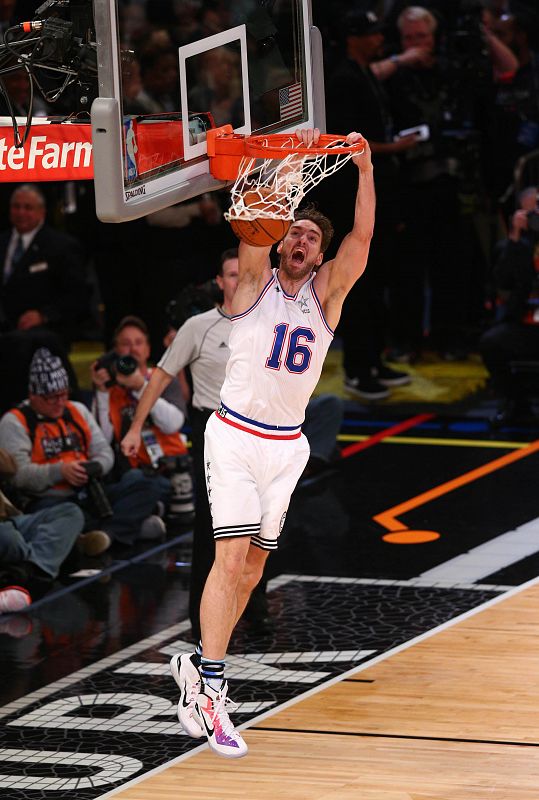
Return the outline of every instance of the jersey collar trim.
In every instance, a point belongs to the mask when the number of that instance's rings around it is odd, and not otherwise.
[[[278,275],[280,269],[276,268],[274,271],[274,276],[277,283],[282,293],[283,297],[287,300],[291,300],[296,301],[300,290],[301,292],[311,279],[313,274],[312,271],[309,276],[305,282],[297,291],[294,295],[287,294],[283,287]]]

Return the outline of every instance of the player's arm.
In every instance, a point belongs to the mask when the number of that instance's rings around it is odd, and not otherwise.
[[[141,438],[141,431],[145,421],[159,397],[173,377],[157,366],[153,372],[150,379],[143,393],[138,402],[135,414],[129,430],[125,437],[122,439],[121,446],[122,452],[127,456],[135,456],[140,448]]]
[[[369,145],[365,140],[365,148],[362,153],[353,156],[353,160],[358,169],[358,188],[356,196],[353,228],[344,238],[333,260],[325,263],[320,269],[315,280],[316,289],[319,294],[326,319],[331,327],[335,328],[339,320],[344,300],[349,291],[365,270],[374,227],[375,207],[375,194],[372,165]],[[351,133],[346,137],[349,143],[356,143],[362,137],[357,133]]]
[[[271,277],[270,260],[269,258],[271,247],[255,247],[240,240],[238,251],[238,286],[232,302],[232,311],[234,315],[242,313],[252,306],[258,298],[262,290]]]

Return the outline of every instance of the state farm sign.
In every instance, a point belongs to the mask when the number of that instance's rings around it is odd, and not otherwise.
[[[31,126],[29,135],[22,149],[15,147],[13,129],[9,126],[0,126],[0,182],[43,181],[93,179],[91,128],[90,124],[37,124]],[[24,127],[19,127],[20,135],[24,134]]]

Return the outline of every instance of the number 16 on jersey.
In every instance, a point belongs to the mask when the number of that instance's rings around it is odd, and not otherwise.
[[[282,362],[282,355],[286,345],[286,356],[283,361],[288,372],[300,374],[304,372],[309,368],[312,352],[307,343],[315,342],[315,334],[310,328],[298,327],[289,332],[289,323],[280,323],[273,328],[275,336],[270,355],[266,360],[266,368],[280,370]]]

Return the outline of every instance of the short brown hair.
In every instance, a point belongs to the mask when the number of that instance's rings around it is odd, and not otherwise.
[[[139,317],[132,315],[123,317],[114,331],[112,339],[113,343],[115,344],[121,332],[127,327],[134,327],[140,330],[146,337],[149,343],[150,340],[149,331],[145,322]]]
[[[317,208],[314,204],[310,204],[296,211],[294,218],[296,222],[303,219],[310,220],[320,228],[322,234],[321,251],[323,253],[327,250],[332,240],[334,233],[334,229],[330,220],[321,212]]]
[[[237,259],[239,251],[237,247],[231,248],[225,250],[221,253],[220,260],[220,264],[219,269],[217,274],[223,277],[223,269],[224,263],[228,260]]]

